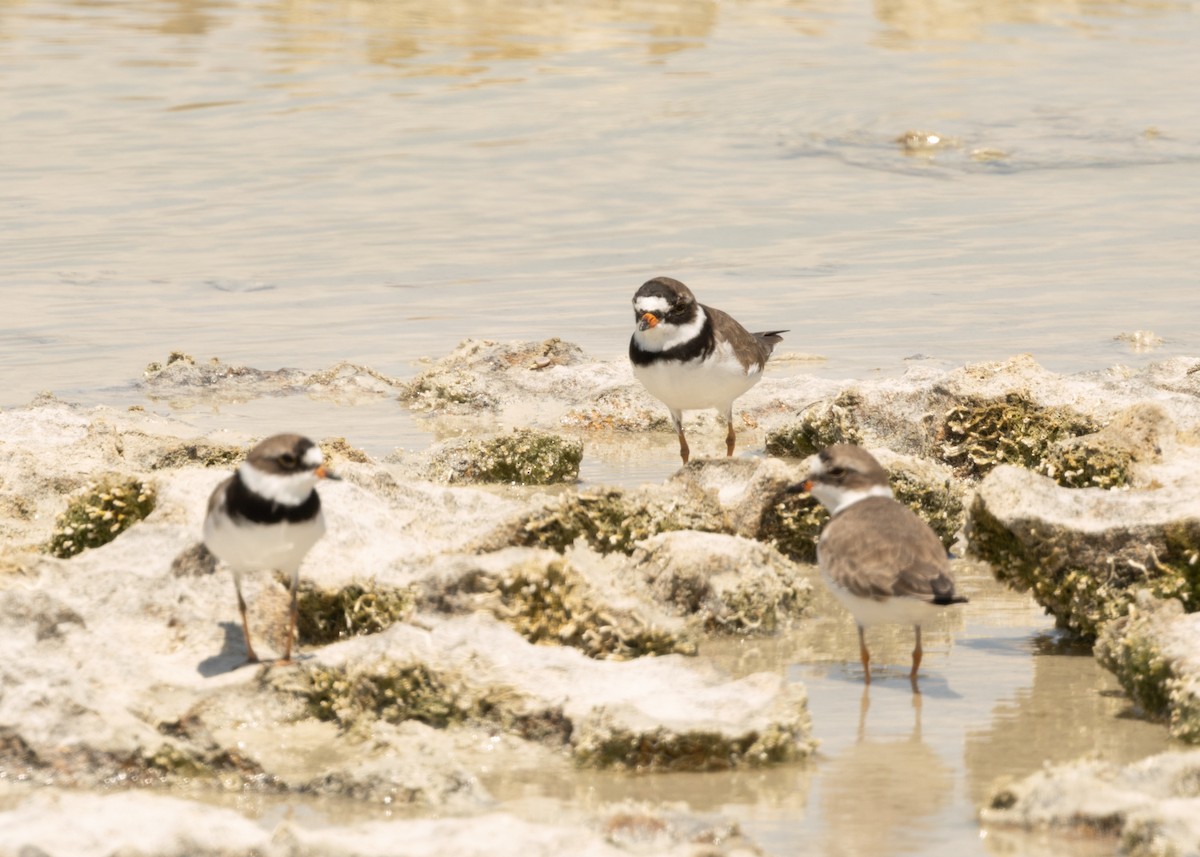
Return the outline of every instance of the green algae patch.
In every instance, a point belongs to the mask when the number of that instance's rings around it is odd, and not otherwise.
[[[216,749],[200,751],[181,745],[164,743],[137,761],[137,766],[142,768],[141,785],[148,785],[155,781],[159,783],[196,785],[201,784],[238,791],[250,786],[279,788],[273,777],[268,776],[259,765],[235,752]],[[122,776],[129,776],[131,772],[127,769]]]
[[[896,499],[908,507],[929,524],[947,549],[953,545],[966,520],[966,510],[962,492],[949,482],[933,483],[923,480],[905,470],[896,468],[890,473],[889,482]]]
[[[770,455],[784,457],[805,458],[829,446],[842,443],[859,445],[863,443],[863,436],[856,412],[861,406],[861,399],[856,393],[844,392],[830,402],[813,406],[805,410],[797,421],[776,430],[768,432],[766,439],[766,452]]]
[[[639,541],[661,532],[684,530],[731,533],[733,529],[724,512],[712,497],[696,486],[688,486],[669,498],[611,488],[590,490],[568,495],[520,521],[507,543],[524,546],[548,548],[561,552],[581,538],[593,549],[602,554],[616,553],[631,554]]]
[[[298,613],[297,628],[300,643],[310,645],[325,645],[352,637],[381,632],[396,622],[404,621],[412,612],[416,600],[411,590],[379,586],[372,582],[351,584],[340,588],[321,588],[301,580],[298,595]]]
[[[569,739],[571,726],[558,709],[537,709],[526,704],[526,697],[511,688],[475,686],[453,671],[439,671],[419,662],[403,663],[384,659],[375,663],[341,668],[314,667],[307,671],[302,692],[310,714],[318,719],[335,722],[345,731],[361,730],[377,719],[393,723],[414,720],[436,728],[475,725],[497,727],[526,739],[561,745]]]
[[[559,436],[527,429],[518,429],[509,434],[486,440],[467,439],[451,441],[440,446],[432,455],[430,475],[433,480],[448,483],[496,483],[522,485],[546,485],[577,481],[583,453],[582,443]]]
[[[1152,718],[1166,722],[1173,737],[1191,743],[1200,743],[1200,659],[1196,658],[1194,650],[1195,617],[1186,617],[1182,605],[1174,599],[1160,599],[1141,591],[1126,615],[1104,626],[1096,642],[1095,651],[1098,662],[1115,675],[1123,688],[1143,712]]]
[[[822,529],[829,519],[829,512],[810,494],[782,494],[776,503],[767,507],[760,522],[757,538],[772,545],[784,555],[797,562],[815,563],[817,559],[817,546]]]
[[[578,571],[566,559],[556,558],[548,563],[536,560],[515,565],[500,572],[475,571],[438,596],[444,609],[450,603],[458,610],[487,610],[533,644],[573,647],[594,659],[626,660],[639,657],[672,654],[695,655],[697,648],[695,641],[675,630],[660,627],[630,611],[608,607]]]
[[[1015,391],[1000,399],[969,398],[952,408],[946,413],[939,431],[936,449],[941,458],[961,476],[980,478],[1000,464],[1011,464],[1035,470],[1048,456],[1053,446],[1060,441],[1096,432],[1101,427],[1088,417],[1068,408],[1039,406],[1025,392]]]
[[[52,536],[46,547],[47,552],[59,558],[69,558],[85,550],[106,544],[152,512],[157,502],[156,491],[150,483],[134,478],[112,477],[90,484],[68,502],[66,510],[57,518]]]
[[[1116,447],[1100,438],[1088,436],[1052,449],[1035,469],[1055,480],[1061,486],[1071,488],[1086,488],[1095,487],[1107,489],[1124,488],[1130,485],[1134,459],[1128,449]]]
[[[311,714],[319,719],[335,721],[345,729],[366,718],[396,723],[412,719],[439,728],[473,719],[480,711],[480,701],[454,679],[440,674],[421,664],[401,664],[384,660],[368,668],[344,669],[313,668],[307,672],[308,685],[305,692]]]

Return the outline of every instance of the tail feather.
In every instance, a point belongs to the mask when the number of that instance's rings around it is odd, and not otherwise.
[[[782,341],[782,334],[788,332],[788,330],[777,330],[775,331],[757,332],[752,335],[761,342],[767,345],[772,349],[777,344]]]
[[[958,603],[968,603],[969,599],[955,593],[954,581],[944,574],[940,574],[930,583],[934,596],[931,603],[940,606],[946,606]]]

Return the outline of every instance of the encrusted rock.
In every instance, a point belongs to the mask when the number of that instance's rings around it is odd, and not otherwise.
[[[845,391],[832,400],[814,404],[802,412],[798,421],[769,432],[766,439],[766,452],[771,455],[806,458],[826,447],[837,444],[862,444],[864,440],[858,413],[862,403],[861,397],[853,391]]]
[[[1185,753],[1165,753],[1122,767],[1101,761],[1089,760],[1051,767],[1016,782],[999,785],[993,790],[980,813],[984,824],[1013,826],[1032,831],[1054,830],[1069,834],[1099,835],[1119,838],[1121,854],[1142,857],[1174,857],[1197,854],[1200,837],[1200,751]]]
[[[981,483],[970,511],[967,533],[972,553],[992,564],[999,579],[1030,592],[1056,619],[1058,625],[1085,637],[1095,637],[1103,623],[1124,614],[1137,589],[1146,588],[1161,597],[1178,597],[1189,611],[1200,607],[1200,499],[1189,480],[1145,490],[1116,492],[1096,488],[1068,490],[1048,478],[1022,468],[1001,465]]]
[[[1069,408],[1044,406],[1035,402],[1027,391],[1011,391],[1001,399],[968,398],[955,405],[945,414],[939,436],[941,458],[963,476],[982,477],[998,465],[1007,464],[1036,468],[1042,463],[1055,443],[1064,439],[1093,433],[1100,427],[1093,419]]]
[[[503,401],[502,387],[552,383],[553,367],[573,366],[585,360],[582,350],[557,338],[541,342],[519,342],[501,343],[485,340],[465,340],[452,352],[432,365],[405,386],[401,397],[411,409],[442,413],[474,413],[499,409]]]
[[[298,594],[298,616],[297,629],[299,642],[306,645],[323,645],[354,636],[377,633],[409,616],[413,610],[415,599],[411,591],[382,585],[372,580],[351,583],[334,588],[319,586],[302,579]]]
[[[1098,432],[1062,441],[1053,447],[1037,469],[1065,487],[1124,488],[1136,483],[1136,468],[1162,462],[1164,447],[1174,446],[1175,424],[1158,404],[1142,403],[1127,410]]]
[[[360,730],[378,718],[395,722],[414,718],[431,725],[485,723],[532,740],[567,746],[579,764],[646,770],[709,770],[769,764],[801,758],[813,750],[803,689],[776,674],[760,673],[733,682],[678,655],[620,662],[592,660],[572,648],[533,646],[485,614],[431,622],[429,631],[399,624],[381,634],[358,638],[325,648],[302,665],[309,684],[299,689],[320,716],[336,719],[345,729]]]
[[[1172,736],[1187,742],[1200,744],[1200,614],[1185,615],[1179,601],[1158,599],[1143,591],[1137,594],[1136,603],[1130,606],[1127,615],[1105,625],[1098,636],[1095,649],[1097,660],[1116,675],[1122,686],[1139,707],[1150,716],[1167,720]]]
[[[642,575],[658,602],[671,605],[682,614],[698,618],[706,632],[748,634],[773,633],[805,612],[811,593],[811,585],[798,567],[769,546],[740,537],[709,533],[671,532],[654,536],[641,542],[631,558],[635,570]]]
[[[461,614],[484,610],[503,621],[532,643],[571,646],[594,658],[624,659],[665,654],[696,654],[696,640],[683,623],[656,610],[648,601],[630,597],[627,591],[617,591],[612,582],[623,569],[608,568],[589,550],[571,550],[566,558],[552,551],[514,548],[477,557],[457,557],[437,563],[413,586],[422,609]]]
[[[583,452],[582,443],[552,434],[524,429],[488,439],[463,438],[444,442],[431,452],[428,474],[434,481],[449,483],[500,483],[520,485],[543,485],[576,481]]]
[[[485,539],[480,547],[499,547],[507,544],[543,547],[561,551],[581,539],[599,553],[632,553],[638,541],[660,532],[689,529],[710,532],[730,532],[733,528],[725,512],[715,498],[698,487],[666,489],[660,485],[629,491],[616,488],[597,488],[563,495],[547,502],[542,508],[526,514]]]

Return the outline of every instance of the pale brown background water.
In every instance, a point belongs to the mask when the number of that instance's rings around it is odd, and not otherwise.
[[[443,354],[463,338],[567,338],[601,357],[619,356],[628,341],[630,294],[651,274],[673,274],[749,323],[793,328],[785,346],[829,358],[819,371],[845,378],[902,371],[905,358],[922,354],[950,365],[1029,351],[1052,370],[1076,371],[1200,350],[1200,111],[1196,110],[1200,17],[1193,2],[794,2],[315,2],[84,2],[0,0],[0,405],[21,404],[43,388],[94,401],[96,389],[125,384],[173,349],[255,366],[319,368],[345,358],[405,376],[418,356]],[[905,154],[894,139],[907,130],[932,131],[959,142],[930,156]],[[1133,354],[1113,336],[1149,328],[1167,341],[1150,357]]]
[[[404,377],[421,356],[442,356],[464,337],[575,340],[599,358],[619,358],[628,343],[631,292],[652,274],[673,274],[752,326],[791,327],[785,348],[829,358],[808,370],[845,378],[900,372],[915,355],[949,366],[1028,351],[1052,370],[1076,372],[1200,352],[1200,14],[1191,2],[638,2],[314,2],[83,2],[0,0],[0,406],[21,404],[43,389],[83,403],[129,403],[143,366],[175,349],[261,368],[322,368],[344,358]],[[1127,706],[1089,657],[1063,652],[1040,611],[980,577],[965,584],[974,601],[928,659],[926,694],[918,712],[899,673],[876,684],[864,714],[851,623],[831,608],[817,624],[775,641],[713,649],[732,669],[786,668],[807,684],[823,756],[815,764],[729,777],[585,777],[570,783],[487,783],[511,806],[585,808],[598,799],[654,797],[730,814],[773,853],[924,854],[1028,853],[1034,842],[981,839],[973,814],[991,779],[1097,748],[1114,758],[1135,758],[1166,746],[1161,729],[1119,716]],[[312,406],[273,399],[207,416],[261,435],[314,413]],[[420,431],[388,401],[338,432],[369,447],[385,428],[409,439]],[[936,132],[952,142],[932,152],[907,152],[894,140],[908,130]],[[1113,337],[1150,329],[1166,341],[1143,355]],[[901,664],[911,643],[899,633],[877,655]]]

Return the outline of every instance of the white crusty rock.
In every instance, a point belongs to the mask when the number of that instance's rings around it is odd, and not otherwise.
[[[1121,854],[1151,857],[1195,857],[1200,854],[1200,800],[1195,785],[1200,779],[1200,751],[1184,753],[1163,753],[1123,767],[1100,761],[1083,761],[1047,768],[1020,781],[995,787],[980,814],[984,824],[1017,827],[1028,830],[1056,830],[1066,833],[1119,836]]]
[[[1173,737],[1192,743],[1200,743],[1200,613],[1185,614],[1181,603],[1174,599],[1158,599],[1145,590],[1140,590],[1127,615],[1103,626],[1095,648],[1097,660],[1116,675],[1122,686],[1134,701],[1150,716],[1165,719]]]
[[[582,764],[645,770],[706,770],[759,765],[801,758],[813,750],[803,688],[774,673],[760,673],[733,681],[702,663],[678,655],[622,661],[595,660],[572,648],[532,645],[486,613],[446,619],[419,617],[427,629],[399,623],[382,633],[335,644],[317,652],[304,668],[313,683],[307,691],[317,709],[351,729],[375,717],[408,717],[418,710],[449,723],[490,721],[539,740],[566,744]],[[404,694],[394,692],[401,687],[417,689]]]
[[[676,531],[653,536],[639,543],[630,561],[634,571],[641,576],[658,602],[671,605],[683,615],[695,617],[708,632],[743,634],[775,632],[801,616],[808,605],[812,588],[805,571],[771,546],[746,538],[715,533]]]

